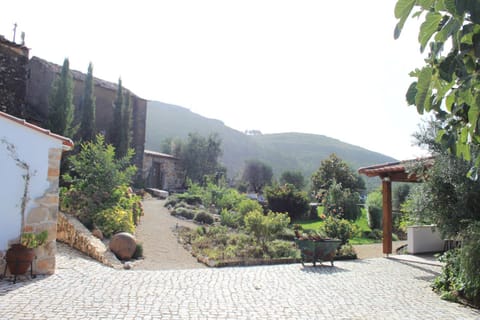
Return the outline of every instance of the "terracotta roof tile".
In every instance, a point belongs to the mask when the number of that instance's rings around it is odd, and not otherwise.
[[[61,141],[64,148],[64,150],[69,150],[73,149],[74,144],[71,139],[62,136],[51,132],[51,131],[40,127],[35,125],[28,122],[23,119],[18,118],[6,113],[2,112],[0,112],[0,117],[4,118],[17,123],[21,125],[39,132],[44,134]]]
[[[382,164],[375,165],[358,169],[358,173],[366,175],[369,177],[373,177],[377,176],[382,177],[390,176],[396,174],[403,174],[407,175],[407,171],[406,168],[419,162],[423,162],[425,167],[430,167],[433,163],[434,157],[428,157],[424,158],[420,158],[401,161]],[[415,179],[417,177],[412,177]]]

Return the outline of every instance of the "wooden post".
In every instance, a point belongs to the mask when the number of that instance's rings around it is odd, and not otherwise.
[[[391,181],[389,177],[384,177],[382,180],[383,207],[383,253],[387,255],[392,253],[392,194]]]

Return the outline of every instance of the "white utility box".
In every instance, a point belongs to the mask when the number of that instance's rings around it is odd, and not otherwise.
[[[440,233],[438,229],[435,225],[423,225],[421,226],[413,226],[407,227],[407,251],[412,254],[423,253],[439,252],[444,250],[444,241],[441,237]]]

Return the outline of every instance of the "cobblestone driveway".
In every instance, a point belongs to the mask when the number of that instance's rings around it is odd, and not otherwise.
[[[480,319],[480,312],[452,303],[442,301],[429,287],[430,281],[439,269],[433,266],[409,265],[383,258],[357,261],[336,262],[335,267],[303,267],[299,264],[288,265],[232,268],[148,271],[144,270],[121,271],[110,269],[76,254],[60,254],[57,261],[58,269],[55,275],[31,280],[20,280],[17,285],[5,280],[0,281],[0,319],[310,319]]]

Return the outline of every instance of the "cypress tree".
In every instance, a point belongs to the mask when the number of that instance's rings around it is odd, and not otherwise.
[[[123,93],[122,82],[121,78],[119,78],[116,98],[113,104],[113,123],[112,121],[109,137],[110,135],[110,142],[116,149],[117,156],[119,156],[120,143],[122,134],[121,135],[122,127],[122,112],[124,103],[123,100]]]
[[[121,121],[120,136],[119,146],[117,152],[118,157],[122,157],[126,155],[130,147],[131,141],[131,121],[132,115],[131,98],[131,94],[127,91],[125,94],[124,102],[121,115],[122,117]]]
[[[96,126],[95,125],[95,115],[96,105],[95,100],[93,80],[93,66],[91,62],[88,67],[88,72],[85,80],[85,84],[83,98],[83,104],[80,127],[80,138],[84,141],[93,141],[95,137]]]
[[[73,95],[73,79],[69,67],[69,62],[68,58],[65,58],[60,75],[54,82],[50,93],[48,119],[48,127],[52,132],[69,137],[73,137],[75,133],[76,129],[73,125],[74,112]]]

